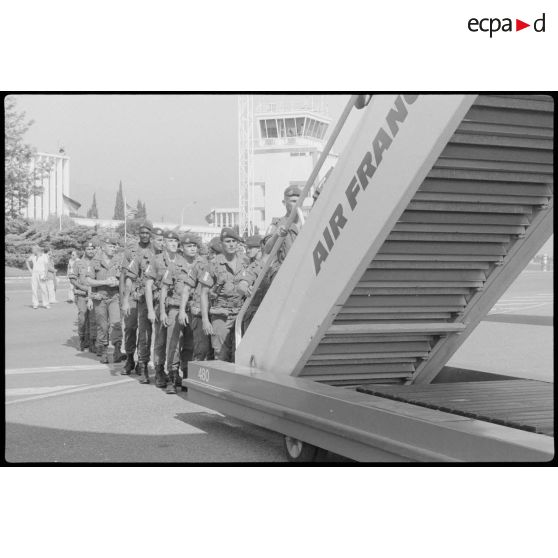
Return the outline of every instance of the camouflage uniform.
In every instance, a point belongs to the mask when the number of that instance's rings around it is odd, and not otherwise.
[[[84,254],[83,258],[76,260],[73,264],[69,272],[68,277],[74,289],[74,298],[78,311],[78,333],[80,341],[80,350],[89,347],[90,352],[95,352],[97,335],[95,315],[94,310],[87,309],[87,304],[89,288],[85,281],[86,277],[92,275],[92,266],[93,258],[87,258]]]
[[[166,360],[166,348],[167,328],[163,326],[159,318],[160,314],[161,281],[167,269],[170,259],[167,252],[163,251],[155,255],[152,261],[152,265],[147,269],[145,275],[146,281],[149,279],[153,280],[152,288],[153,306],[156,317],[153,327],[153,335],[154,341],[153,358],[156,374],[156,384],[160,387],[165,387],[167,381],[164,372],[164,368]]]
[[[178,368],[182,368],[185,378],[187,374],[187,362],[192,359],[193,347],[193,340],[192,331],[188,324],[185,328],[181,325],[178,319],[183,289],[187,284],[191,289],[196,286],[190,275],[190,266],[185,258],[178,253],[173,261],[167,256],[167,268],[161,281],[167,288],[167,295],[166,300],[160,302],[165,304],[168,325],[165,329],[166,333],[165,345],[166,353],[166,364],[168,375],[168,380],[176,386],[181,386],[181,381]]]
[[[101,286],[95,286],[91,288],[94,307],[97,326],[97,342],[105,356],[109,342],[109,326],[111,331],[110,336],[112,345],[120,351],[120,347],[122,340],[122,332],[120,310],[120,295],[118,286],[110,287],[105,285]],[[93,258],[91,262],[91,270],[88,276],[95,280],[102,280],[112,277],[119,279],[122,271],[122,266],[123,260],[122,255],[115,255],[110,260],[106,258],[105,254],[101,253]]]
[[[245,333],[271,284],[271,268],[269,268],[257,291],[252,296],[248,307],[245,313],[242,326]],[[266,263],[260,259],[252,262],[249,267],[249,272],[254,278],[254,283]]]
[[[135,301],[137,306],[138,356],[138,362],[147,365],[150,359],[152,332],[152,326],[147,316],[147,307],[145,299],[145,274],[152,262],[155,252],[151,244],[147,247],[138,249],[129,264],[126,270],[126,277],[132,279],[132,291],[130,294],[130,299]],[[130,320],[131,326],[133,327],[132,320]]]
[[[287,234],[284,239],[277,253],[275,262],[271,266],[271,279],[275,276],[280,266],[283,262],[288,252],[292,246],[299,232],[299,225],[294,221],[287,230]],[[285,228],[288,220],[287,215],[280,218],[273,218],[270,226],[264,238],[264,243],[266,244],[270,242],[271,238],[278,230],[281,227]]]
[[[197,256],[190,270],[190,274],[195,283],[195,287],[190,295],[190,298],[187,304],[187,310],[189,322],[193,337],[193,351],[192,360],[198,361],[205,360],[210,360],[212,351],[210,336],[203,331],[201,312],[201,292],[202,284],[198,281],[208,266],[207,260],[201,256]]]
[[[236,272],[229,265],[224,254],[218,254],[208,265],[207,269],[199,279],[201,284],[210,287],[209,298],[211,305],[209,312],[214,333],[211,337],[212,345],[215,352],[215,357],[224,361],[233,362],[235,351],[235,320],[245,297],[236,290],[241,281],[246,281],[250,286],[255,279],[254,273],[249,271],[249,261],[247,257],[235,256],[240,265]]]
[[[130,296],[128,301],[129,305],[129,312],[127,316],[124,316],[124,346],[126,354],[133,356],[136,350],[137,344],[138,315],[137,308],[137,301],[134,297]],[[145,247],[138,245],[127,248],[124,253],[124,265],[126,270],[131,263],[140,251],[143,251],[151,248],[150,244]]]

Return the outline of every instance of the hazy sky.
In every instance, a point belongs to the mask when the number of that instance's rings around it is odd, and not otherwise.
[[[205,225],[204,216],[214,207],[236,207],[238,203],[238,184],[237,95],[19,95],[18,106],[35,122],[25,138],[40,151],[56,153],[62,145],[71,159],[71,196],[83,205],[79,213],[86,214],[95,191],[100,218],[112,218],[119,181],[123,182],[124,193],[129,203],[135,207],[138,198],[146,202],[149,218],[156,221],[180,222],[182,209],[185,224]],[[336,122],[348,99],[348,95],[326,96],[332,124]],[[352,114],[336,146],[340,150],[350,135],[358,116]],[[553,251],[552,238],[540,251]]]
[[[150,219],[179,222],[184,208],[184,222],[190,224],[205,224],[204,216],[214,207],[234,207],[238,205],[238,178],[237,95],[19,95],[17,106],[35,121],[26,139],[40,151],[56,153],[62,145],[71,159],[71,197],[83,204],[80,213],[86,214],[95,191],[100,218],[112,218],[118,184],[122,180],[124,193],[129,203],[135,207],[138,198],[145,201]],[[335,123],[349,96],[326,96],[330,113]]]

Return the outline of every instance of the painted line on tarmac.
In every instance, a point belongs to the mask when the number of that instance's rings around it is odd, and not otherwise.
[[[88,385],[91,384],[75,384],[71,385],[64,385],[45,387],[35,387],[13,388],[6,388],[5,393],[6,397],[27,396],[31,396],[50,393],[59,392]]]
[[[17,403],[31,401],[69,394],[88,390],[96,388],[106,387],[125,383],[134,382],[134,380],[130,378],[109,382],[90,385],[67,390],[54,393],[39,395],[22,399],[19,399],[5,402],[5,405],[9,405]]]
[[[98,364],[93,364],[89,365],[79,365],[57,366],[49,366],[32,368],[28,367],[29,368],[6,369],[5,374],[8,375],[16,375],[38,373],[67,372],[91,370],[106,370],[108,369],[106,365]]]
[[[515,305],[511,306],[507,305],[497,306],[489,313],[489,315],[493,313],[510,314],[516,312],[538,308],[547,306],[551,303],[541,303],[543,304],[527,305]]]

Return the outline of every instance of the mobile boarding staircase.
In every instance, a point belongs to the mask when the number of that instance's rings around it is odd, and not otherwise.
[[[553,204],[553,99],[542,95],[378,95],[371,98],[353,97],[328,143],[327,152],[353,105],[363,105],[358,125],[237,349],[235,364],[212,361],[192,363],[187,381],[188,399],[226,414],[283,433],[290,460],[312,460],[321,448],[361,461],[548,461],[554,456],[552,383],[519,380],[430,384],[434,378],[551,235]],[[305,194],[317,177],[316,168],[307,185]]]

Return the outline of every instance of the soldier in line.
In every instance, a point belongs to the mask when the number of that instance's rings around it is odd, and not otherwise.
[[[291,186],[285,189],[283,203],[287,212],[280,218],[274,218],[262,242],[261,255],[258,260],[255,256],[250,267],[251,273],[257,278],[272,250],[275,243],[281,235],[284,239],[268,271],[260,284],[258,291],[254,293],[244,317],[242,327],[246,331],[271,284],[300,230],[298,214],[291,225],[287,228],[287,222],[292,210],[300,198],[301,190],[295,186]],[[316,195],[314,202],[318,199]]]
[[[122,295],[122,311],[124,319],[124,346],[127,358],[123,374],[127,375],[131,374],[135,367],[134,356],[137,345],[138,315],[136,298],[126,291],[126,273],[121,274],[121,282],[120,287]],[[124,266],[127,268],[139,253],[141,255],[152,253],[151,232],[151,225],[146,222],[140,226],[139,233],[139,243],[135,246],[125,248],[125,257]]]
[[[270,254],[275,243],[279,236],[284,237],[283,243],[277,253],[276,258],[276,262],[272,263],[271,278],[273,279],[300,231],[300,227],[298,214],[292,224],[287,228],[287,222],[293,208],[296,204],[301,194],[300,189],[295,186],[291,186],[285,189],[283,203],[286,209],[285,215],[280,218],[273,218],[270,226],[265,236],[264,240],[265,244],[263,254]]]
[[[155,371],[155,382],[157,387],[165,388],[168,382],[168,379],[165,373],[166,351],[166,337],[167,331],[160,318],[160,306],[165,303],[161,299],[161,285],[162,279],[174,255],[172,248],[169,251],[169,241],[165,239],[165,249],[155,255],[150,266],[146,269],[145,276],[145,296],[147,308],[147,316],[152,325],[153,337],[154,342],[153,351],[153,359]]]
[[[186,282],[189,282],[189,274],[191,265],[185,257],[177,253],[179,238],[177,232],[170,231],[166,234],[167,252],[167,265],[161,283],[160,319],[162,328],[166,329],[165,341],[167,374],[167,393],[172,394],[176,393],[176,389],[182,385],[179,370],[181,366],[186,376],[187,364],[186,359],[191,359],[193,344],[192,332],[187,324],[179,323],[179,313],[183,291]]]
[[[270,269],[268,269],[265,276],[262,280],[257,291],[252,294],[249,305],[245,313],[242,326],[244,332],[246,331],[270,286],[271,282],[270,275]],[[259,237],[250,237],[247,239],[248,251],[249,255],[254,250],[250,245],[255,243],[255,238],[260,238],[260,249],[253,255],[249,270],[252,276],[257,279],[263,268],[268,258],[267,254],[263,255],[264,244],[264,240]]]
[[[115,254],[118,243],[117,235],[107,235],[102,238],[101,253],[94,257],[91,263],[91,270],[88,274],[86,283],[91,289],[91,293],[97,326],[97,341],[101,354],[100,362],[106,364],[108,360],[109,328],[111,341],[114,348],[113,362],[117,363],[125,358],[121,351],[122,333],[120,311],[119,277],[122,271],[122,256]]]
[[[262,237],[259,235],[252,235],[246,239],[246,255],[249,259],[251,263],[261,259],[262,255]]]
[[[211,336],[212,345],[215,352],[215,357],[224,361],[233,362],[235,351],[234,329],[236,317],[240,309],[248,288],[253,283],[254,277],[248,270],[249,264],[248,258],[237,254],[238,242],[242,240],[231,228],[224,228],[221,233],[222,254],[218,254],[209,264],[207,270],[203,272],[200,282],[202,286],[201,295],[201,308],[203,329],[206,334]],[[211,310],[208,306],[211,297]]]
[[[199,361],[212,359],[212,350],[210,337],[204,332],[201,314],[201,292],[202,286],[199,279],[208,266],[208,260],[199,254],[201,241],[195,235],[187,234],[182,241],[184,255],[189,267],[189,274],[192,280],[183,291],[179,316],[180,323],[191,329],[193,338],[193,353],[189,359],[188,355],[184,355],[183,361],[186,365],[183,369],[184,377],[187,377],[187,362],[191,360]]]
[[[207,259],[199,255],[201,241],[195,234],[187,233],[182,240],[183,252],[187,266],[187,276],[181,275],[178,280],[184,283],[178,321],[185,327],[185,339],[192,337],[192,350],[189,352],[189,343],[184,343],[181,355],[181,368],[185,379],[188,374],[188,362],[192,360],[208,360],[211,353],[211,343],[209,337],[203,330],[201,315],[201,285],[198,280],[207,267]]]
[[[223,250],[220,238],[215,237],[210,240],[208,247],[208,258],[207,256],[208,261],[212,261],[217,254],[222,254]]]
[[[138,366],[137,371],[140,376],[140,383],[149,383],[148,363],[150,359],[152,335],[152,324],[148,317],[148,311],[145,296],[145,272],[155,256],[163,251],[163,231],[159,228],[152,230],[151,246],[138,250],[126,270],[126,280],[123,300],[124,316],[129,315],[129,301],[130,297],[136,300],[137,305],[138,323]],[[150,224],[144,223],[140,229],[140,235],[147,228],[151,234]],[[121,374],[127,374],[125,369]]]
[[[96,250],[94,243],[91,240],[85,243],[83,257],[74,261],[71,267],[69,267],[68,278],[73,288],[74,298],[78,311],[78,332],[80,343],[80,351],[84,351],[87,347],[91,353],[100,353],[97,349],[96,342],[97,334],[95,316],[91,294],[91,289],[86,278],[92,274],[92,265]]]

